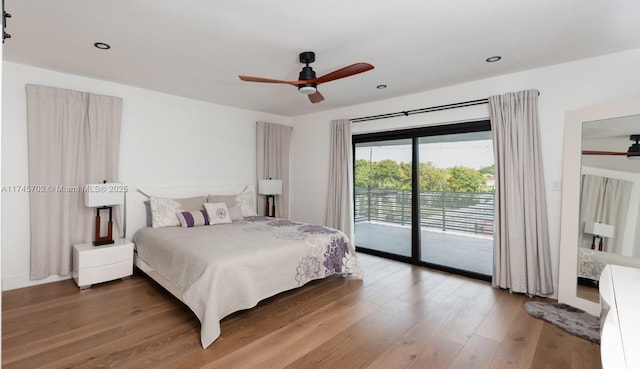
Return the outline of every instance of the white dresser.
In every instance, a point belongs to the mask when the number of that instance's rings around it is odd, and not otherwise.
[[[599,285],[602,309],[601,314],[601,357],[603,369],[634,368],[640,368],[640,269],[615,265],[607,265],[601,275]]]

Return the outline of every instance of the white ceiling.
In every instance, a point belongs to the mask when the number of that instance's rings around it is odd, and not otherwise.
[[[12,36],[4,45],[4,60],[120,83],[225,105],[289,116],[293,116],[400,96],[473,80],[640,47],[640,1],[632,0],[435,0],[398,0],[394,1],[348,0],[311,1],[307,0],[194,0],[182,1],[168,0],[124,1],[102,0],[5,0],[5,9],[12,15],[6,29]],[[308,50],[316,52],[315,72],[320,75],[356,62],[369,62],[376,67],[372,71],[320,85],[325,101],[313,105],[292,86],[244,82],[237,79],[239,74],[295,81],[302,66],[298,61],[298,53]],[[104,51],[94,48],[95,41],[109,43],[112,49]],[[486,63],[485,58],[502,55],[502,62]],[[388,84],[387,90],[375,89],[378,84]]]

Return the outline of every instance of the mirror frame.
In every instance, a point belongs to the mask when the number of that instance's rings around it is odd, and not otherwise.
[[[577,258],[579,239],[579,225],[582,148],[582,124],[587,122],[640,114],[640,99],[620,101],[566,112],[565,117],[563,165],[563,175],[560,255],[559,266],[558,301],[581,309],[593,315],[600,315],[601,308],[600,304],[581,298],[577,296]]]

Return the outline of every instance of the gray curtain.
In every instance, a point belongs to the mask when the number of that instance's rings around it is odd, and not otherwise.
[[[528,90],[489,97],[489,102],[496,168],[495,238],[494,257],[493,286],[531,295],[547,295],[553,293],[545,190],[538,124],[538,90]]]
[[[293,127],[264,122],[257,122],[257,146],[256,150],[257,158],[257,180],[270,178],[282,180],[282,194],[275,196],[275,200],[276,208],[275,217],[289,219],[289,179],[290,157],[290,144]],[[265,196],[257,196],[258,208],[259,215],[264,211],[266,199]]]
[[[55,274],[66,275],[71,272],[71,245],[93,241],[95,210],[84,206],[84,194],[81,189],[86,184],[117,181],[118,170],[122,99],[115,97],[96,95],[88,93],[35,85],[26,85],[27,101],[29,181],[32,186],[43,190],[29,193],[30,208],[31,261],[30,279],[41,279]],[[114,208],[115,227],[114,234],[121,234],[121,216],[118,207]]]
[[[354,242],[353,226],[353,171],[353,158],[352,145],[351,122],[348,120],[333,120],[331,124],[330,149],[330,163],[327,204],[326,226],[338,229],[342,231]]]
[[[603,251],[622,254],[626,221],[633,182],[612,178],[590,175],[582,175],[581,201],[580,218],[580,231],[582,232],[581,247],[590,248],[593,240],[593,235],[583,233],[585,222],[599,222],[615,226],[613,238],[606,238],[602,241],[604,246]]]

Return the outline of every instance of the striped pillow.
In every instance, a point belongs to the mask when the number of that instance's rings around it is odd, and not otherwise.
[[[193,227],[209,225],[209,218],[205,210],[200,210],[198,211],[188,211],[176,212],[179,221],[181,226],[186,228],[189,227]]]

